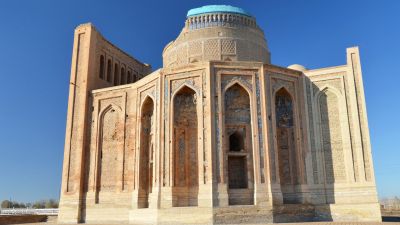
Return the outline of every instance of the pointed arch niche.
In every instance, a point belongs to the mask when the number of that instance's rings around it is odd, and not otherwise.
[[[275,94],[275,116],[276,138],[276,142],[278,157],[279,175],[281,188],[283,197],[283,201],[285,204],[298,203],[299,199],[291,197],[295,192],[295,185],[299,184],[297,155],[296,148],[296,138],[295,136],[296,128],[293,99],[291,95],[286,88],[282,87]]]
[[[151,98],[147,96],[144,101],[141,108],[140,129],[140,151],[139,172],[140,176],[139,177],[138,204],[138,208],[148,208],[149,204],[149,194],[151,193],[153,185],[153,172],[154,162],[153,164],[154,151],[153,147],[154,141],[154,102]]]
[[[198,123],[197,100],[197,95],[195,91],[187,86],[183,86],[173,97],[173,111],[172,115],[173,125],[173,176],[172,199],[173,207],[198,206],[198,189],[199,185],[198,166]]]
[[[252,146],[252,139],[251,114],[250,97],[248,91],[243,86],[238,83],[235,83],[226,89],[224,96],[225,106],[224,104],[225,141],[225,159],[227,167],[226,171],[228,186],[228,191],[229,205],[250,205],[254,204],[254,180]]]
[[[123,171],[120,171],[121,167],[117,162],[121,162],[120,158],[123,150],[123,133],[119,131],[122,129],[123,125],[121,118],[121,109],[117,106],[111,104],[103,110],[104,111],[100,114],[99,129],[99,147],[97,160],[98,168],[96,184],[97,193],[96,202],[101,204],[101,192],[115,192],[120,186],[118,184],[121,178],[120,175]]]
[[[326,87],[317,95],[318,113],[318,117],[320,126],[319,128],[321,137],[320,143],[324,158],[324,171],[325,183],[330,184],[344,182],[346,181],[346,168],[343,147],[343,140],[341,122],[341,116],[339,98],[340,94],[341,93],[330,87]],[[333,201],[328,198],[328,203]]]

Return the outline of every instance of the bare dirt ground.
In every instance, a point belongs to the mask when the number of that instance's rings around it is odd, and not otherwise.
[[[280,223],[278,224],[287,225],[304,225],[308,224],[313,225],[391,225],[400,224],[400,220],[396,220],[399,221],[399,222],[389,222],[391,221],[385,222],[338,222],[314,222],[294,223]],[[30,223],[18,224],[21,225],[55,225],[57,224],[56,221],[48,221],[50,222],[36,223]],[[89,224],[92,225],[117,225],[115,224]],[[272,225],[272,223],[266,223],[266,224],[263,225],[268,225],[270,224]],[[264,224],[253,224],[256,225],[262,225]],[[245,224],[248,225],[252,225],[250,224]],[[228,224],[223,224],[226,225]]]
[[[286,225],[303,225],[307,224],[316,225],[380,225],[384,224],[385,225],[400,224],[400,222],[383,222],[379,223],[375,222],[308,222],[306,223],[281,223],[279,224]],[[20,224],[21,225],[48,225],[55,224],[57,223],[48,222],[46,223],[38,223]],[[92,225],[108,225],[106,224],[89,224]],[[260,224],[253,224],[256,225],[262,225]],[[116,224],[111,224],[114,225]],[[246,224],[249,225],[251,224]]]
[[[390,215],[392,216],[384,216],[383,219],[384,222],[332,222],[318,222],[288,223],[281,223],[279,224],[286,225],[304,225],[308,224],[313,225],[393,225],[398,224],[400,225],[400,216],[396,216]],[[47,222],[37,223],[30,223],[18,224],[21,225],[56,225],[57,223],[57,217],[55,216],[49,216]],[[106,224],[89,224],[92,225],[108,225]],[[273,223],[266,223],[266,224],[263,225],[272,224]],[[256,225],[261,225],[263,224],[253,224]],[[108,224],[111,225],[117,225],[115,224]],[[250,224],[245,224],[248,225],[252,225]],[[174,225],[176,224],[172,224],[170,225]]]

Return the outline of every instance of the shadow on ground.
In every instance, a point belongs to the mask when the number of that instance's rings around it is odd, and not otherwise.
[[[400,216],[382,216],[382,221],[385,222],[400,222]]]

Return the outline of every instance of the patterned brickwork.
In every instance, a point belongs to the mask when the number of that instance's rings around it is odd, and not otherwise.
[[[204,46],[204,55],[205,59],[210,60],[220,60],[221,56],[220,55],[220,51],[219,40],[217,39],[213,39],[205,41]]]
[[[252,173],[253,169],[252,152],[253,154],[252,143],[255,140],[252,140],[251,117],[251,110],[249,94],[247,92],[243,87],[238,84],[235,84],[226,90],[224,97],[225,105],[224,103],[225,122],[225,154],[224,161],[227,160],[227,164],[224,169],[226,170],[228,185],[229,204],[253,204],[252,196],[254,179]],[[247,188],[250,194],[248,196],[238,195],[238,191],[243,188]]]
[[[197,97],[195,92],[191,89],[187,87],[183,87],[174,98],[173,102],[174,106],[174,144],[174,163],[173,161],[174,170],[173,206],[197,206],[197,191],[199,183],[198,180],[198,160],[197,123]]]
[[[236,42],[233,40],[223,39],[221,40],[222,54],[227,54],[232,55],[236,54]]]
[[[200,41],[192,41],[194,42],[189,42],[189,56],[193,56],[202,55],[203,52],[202,51],[203,43]]]
[[[186,64],[188,59],[187,46],[185,46],[187,45],[183,46],[179,49],[177,51],[177,63],[178,65],[185,64]]]
[[[317,156],[316,148],[315,144],[316,144],[315,138],[311,138],[315,136],[314,121],[314,117],[309,115],[313,115],[312,100],[312,90],[313,90],[312,86],[313,84],[307,80],[306,85],[306,91],[307,103],[308,107],[307,107],[309,118],[309,124],[310,140],[312,159],[313,176],[313,180],[314,184],[318,184],[319,181],[318,176]]]
[[[331,184],[337,182],[344,182],[346,179],[346,168],[344,162],[344,156],[342,140],[342,136],[340,119],[341,113],[340,115],[338,100],[336,95],[329,91],[322,94],[319,101],[321,126],[322,144],[324,154],[325,164],[326,182]]]

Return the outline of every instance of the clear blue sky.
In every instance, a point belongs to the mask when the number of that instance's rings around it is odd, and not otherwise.
[[[116,1],[58,1],[0,0],[0,7],[0,200],[11,198],[18,201],[31,201],[48,198],[58,198],[60,186],[71,57],[74,28],[80,23],[93,22],[106,38],[127,52],[144,62],[149,63],[156,69],[160,67],[163,47],[177,36],[184,24],[186,14],[189,9],[208,4],[229,4],[241,7],[256,17],[259,25],[265,32],[272,56],[272,64],[284,66],[297,63],[313,68],[341,65],[346,63],[345,53],[346,47],[358,45],[360,49],[376,177],[380,197],[396,195],[400,196],[400,73],[398,68],[400,64],[400,1],[349,1],[345,0],[331,1],[312,0],[246,1],[176,0]]]

